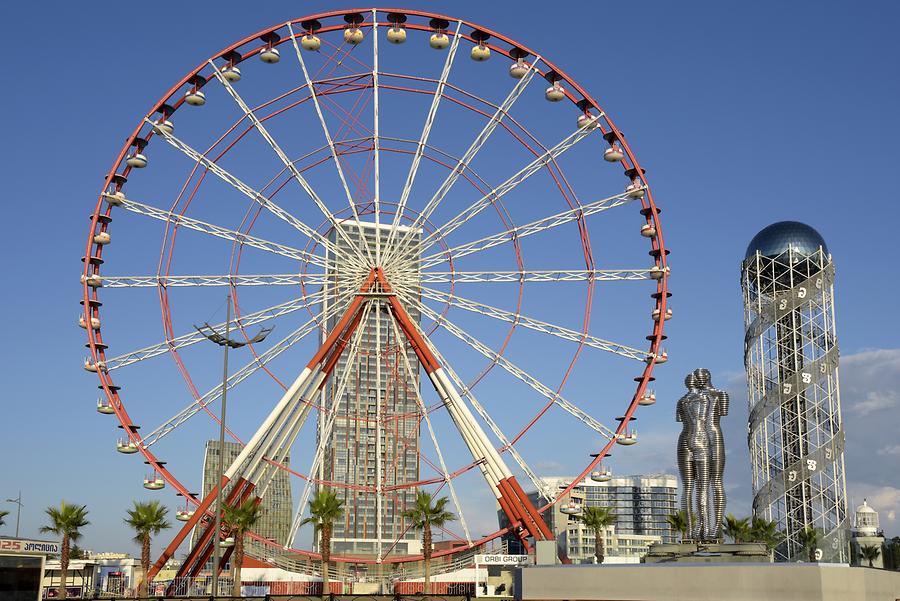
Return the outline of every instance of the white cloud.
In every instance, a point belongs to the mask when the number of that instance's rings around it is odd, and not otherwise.
[[[849,406],[849,411],[855,412],[862,416],[878,411],[891,408],[897,406],[900,399],[895,391],[871,391],[864,399]]]
[[[880,456],[891,456],[895,455],[900,456],[900,444],[896,444],[894,445],[888,445],[878,449],[877,454]]]
[[[550,460],[540,460],[535,463],[536,469],[543,473],[546,472],[552,472],[557,473],[565,471],[566,467],[561,463],[556,461]]]

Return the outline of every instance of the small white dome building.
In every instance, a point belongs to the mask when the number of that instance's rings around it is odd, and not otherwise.
[[[869,562],[862,557],[862,547],[875,547],[883,552],[884,537],[879,525],[879,517],[877,511],[867,504],[865,498],[863,504],[856,508],[851,534],[851,565],[869,566]],[[883,568],[883,558],[880,553],[877,558],[872,560],[871,567]]]
[[[877,512],[867,504],[867,500],[865,498],[863,504],[856,508],[854,523],[854,533],[856,536],[871,537],[879,535],[879,517]]]

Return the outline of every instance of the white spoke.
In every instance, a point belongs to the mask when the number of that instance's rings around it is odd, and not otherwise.
[[[552,499],[554,494],[551,488],[541,480],[520,454],[475,396],[471,389],[467,387],[457,373],[435,347],[431,350],[453,381],[462,397],[467,397],[475,410],[482,418],[497,438],[510,453],[519,466],[532,482],[536,489],[548,500]],[[416,323],[417,328],[421,330]]]
[[[407,304],[418,307],[422,313],[452,334],[490,360],[549,400],[577,418],[599,434],[611,440],[617,437],[615,432],[561,396],[502,356],[425,305],[412,300],[409,296],[398,292]]]
[[[337,231],[341,231],[338,222],[315,191],[271,135],[249,106],[222,74],[216,65],[210,59],[209,63],[214,70],[216,76],[229,94],[253,124],[255,128],[270,146],[282,162],[291,172],[294,178],[300,185],[326,218]],[[336,247],[316,232],[314,232],[320,242],[333,252],[337,253]],[[333,156],[337,159],[334,146],[329,137],[328,144]],[[309,83],[311,97],[317,102],[315,92]],[[350,245],[347,249],[356,247]],[[349,254],[347,259],[352,260]]]
[[[379,90],[378,32],[377,11],[372,9],[372,19],[373,65],[372,73],[373,85],[373,118],[374,122],[373,135],[374,186],[374,207],[376,228],[375,232],[376,252],[376,265],[381,265],[380,205],[380,145]]]
[[[347,367],[342,375],[335,392],[333,406],[327,409],[323,401],[321,410],[329,416],[324,422],[322,431],[319,435],[314,455],[297,509],[288,537],[285,543],[285,549],[289,548],[301,526],[303,512],[308,502],[315,476],[324,458],[325,449],[329,442],[338,411],[342,403],[349,377],[353,370],[353,365],[358,355],[358,347],[365,327],[357,327],[348,354],[346,363]],[[370,305],[366,304],[360,324],[364,324],[370,310]]]
[[[457,307],[498,320],[522,326],[526,328],[576,343],[582,343],[586,346],[619,355],[626,358],[644,362],[652,354],[641,350],[595,337],[588,334],[511,312],[461,297],[455,294],[452,295],[423,286],[420,290],[421,296],[435,301]]]
[[[288,21],[287,25],[299,64],[303,73],[308,88],[327,143],[330,147],[333,159],[350,208],[355,218],[360,240],[360,245],[352,245],[348,237],[345,241],[358,252],[360,246],[364,249],[370,265],[372,261],[372,255],[366,240],[359,215],[351,193],[338,155],[323,114],[313,82],[310,77],[292,26]],[[334,228],[346,238],[346,234],[335,221]]]
[[[225,228],[189,217],[181,215],[129,199],[115,198],[108,194],[103,194],[104,198],[113,199],[116,203],[120,203],[122,208],[131,212],[169,223],[180,227],[184,227],[244,245],[260,249],[292,259],[308,262],[324,268],[326,261],[323,257],[305,251]]]
[[[442,72],[435,91],[432,100],[412,163],[409,171],[398,203],[398,207],[393,219],[392,228],[386,243],[387,248],[391,250],[397,228],[401,221],[409,195],[416,177],[420,162],[428,141],[435,118],[457,50],[460,40],[459,31],[463,21],[458,21],[453,40],[444,64]]]
[[[467,151],[448,175],[413,223],[413,232],[425,223],[443,200],[461,175],[467,170],[470,163],[487,142],[491,135],[527,87],[534,75],[538,72],[537,65],[541,60],[538,56],[530,67],[526,75],[518,80],[503,102],[496,110],[494,114],[471,144]],[[397,248],[403,249],[411,234],[406,233]]]
[[[324,274],[289,274],[267,274],[263,275],[241,274],[199,275],[119,276],[102,276],[102,287],[107,288],[184,287],[262,286],[293,286],[304,285],[309,286],[325,284],[328,280],[334,278]]]
[[[422,244],[422,248],[427,248],[434,239],[447,236],[466,221],[472,218],[514,189],[556,158],[571,148],[595,130],[588,128],[580,128],[565,138],[556,145],[539,156],[526,166],[487,194],[442,225],[426,237]]]
[[[524,225],[515,227],[477,240],[428,255],[421,259],[421,270],[446,262],[449,258],[456,259],[516,240],[558,227],[634,201],[624,193],[619,194],[560,212]]]
[[[315,331],[330,318],[326,309],[321,315],[316,315],[270,348],[229,376],[227,380],[226,387],[230,390],[297,343],[310,333]],[[208,391],[178,413],[158,427],[143,439],[143,447],[148,448],[176,429],[207,406],[221,397],[223,386],[219,385]],[[330,312],[334,312],[337,307],[337,303],[330,308]]]
[[[450,476],[443,454],[435,434],[427,407],[421,395],[419,386],[413,386],[419,408],[426,423],[429,434],[436,451],[444,480],[448,485],[452,499],[458,510],[461,524],[463,528],[466,540],[471,545],[472,541],[469,529],[461,505],[457,496],[453,480]],[[404,347],[401,354],[407,376],[411,382],[416,382],[417,379]],[[400,332],[394,316],[391,320],[395,338],[398,342],[405,339]]]
[[[195,330],[186,334],[106,360],[106,369],[110,371],[161,355],[171,350],[175,350],[195,344],[206,339],[204,335]],[[324,291],[318,291],[299,299],[295,299],[258,311],[243,316],[230,322],[230,329],[244,329],[296,311],[308,308],[324,300],[325,295]],[[212,326],[218,331],[224,330],[225,322]]]
[[[651,269],[632,269],[628,270],[533,270],[511,271],[477,271],[423,272],[417,275],[420,282],[424,284],[445,283],[508,283],[531,282],[578,282],[601,281],[637,281],[651,279]]]
[[[154,127],[154,131],[172,146],[196,162],[205,166],[211,172],[252,200],[311,239],[316,241],[326,248],[333,251],[333,244],[312,228],[283,209],[264,195],[252,188],[209,158],[168,132],[155,127],[155,123],[148,119],[144,119],[147,123]],[[291,167],[296,170],[292,162]]]

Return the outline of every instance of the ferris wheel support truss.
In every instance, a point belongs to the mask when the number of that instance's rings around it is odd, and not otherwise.
[[[535,540],[551,540],[552,533],[475,418],[432,350],[432,346],[417,328],[380,268],[375,267],[346,308],[342,317],[306,367],[287,390],[266,419],[225,473],[220,483],[209,492],[151,569],[148,577],[153,578],[171,557],[195,527],[201,528],[201,534],[179,569],[177,577],[197,577],[224,533],[216,534],[210,509],[219,489],[234,481],[234,485],[226,499],[226,505],[233,506],[244,502],[255,493],[258,500],[262,498],[275,471],[271,466],[282,460],[308,417],[314,396],[321,390],[363,319],[370,301],[387,301],[393,325],[400,330],[413,350],[492,492],[512,525],[512,530],[527,549],[529,536]]]

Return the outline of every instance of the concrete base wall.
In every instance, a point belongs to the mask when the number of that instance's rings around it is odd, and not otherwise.
[[[515,589],[518,600],[655,601],[892,601],[900,600],[900,572],[827,564],[721,564],[717,565],[665,564],[647,564],[639,566],[593,565],[553,566],[535,566],[518,569]]]

